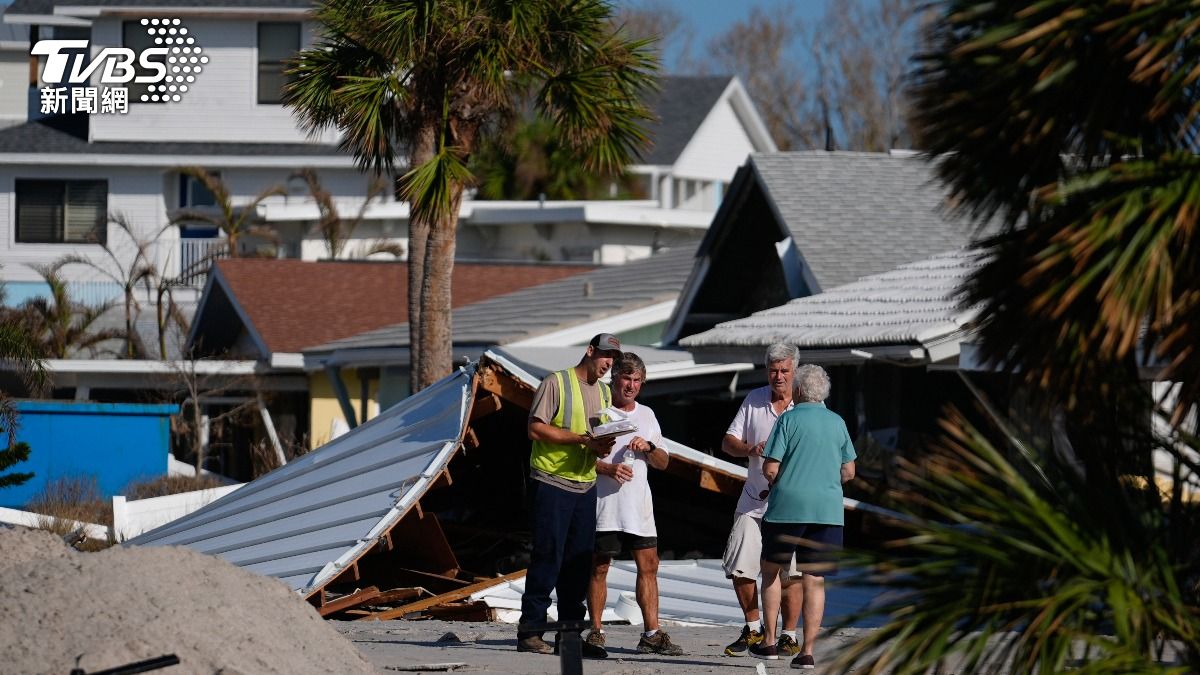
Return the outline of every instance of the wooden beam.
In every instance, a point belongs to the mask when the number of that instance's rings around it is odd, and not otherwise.
[[[320,615],[324,617],[365,604],[378,598],[380,594],[380,590],[374,586],[370,586],[355,593],[336,599],[325,604],[318,609]]]
[[[430,484],[429,490],[432,490],[452,485],[452,479],[448,469],[443,469],[438,475]]]
[[[424,588],[416,587],[414,588],[398,588],[382,592],[372,603],[379,605],[388,605],[400,602],[406,602],[418,599],[423,595],[430,595]]]
[[[410,613],[418,612],[464,599],[477,592],[525,576],[526,569],[515,572],[470,585],[463,588],[412,603],[393,609],[373,614],[358,620],[388,620],[402,617]]]
[[[498,411],[502,408],[502,399],[495,393],[490,393],[476,400],[475,400],[471,410],[470,421],[472,422],[478,419],[492,414]]]
[[[534,390],[525,385],[503,371],[497,366],[489,364],[481,368],[482,374],[479,385],[485,390],[497,395],[501,398],[527,410],[532,406]]]
[[[469,426],[465,429],[463,442],[464,446],[467,450],[474,450],[479,448],[481,444],[477,434],[472,427]]]

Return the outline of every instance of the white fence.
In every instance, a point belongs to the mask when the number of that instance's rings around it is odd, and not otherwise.
[[[240,488],[243,483],[215,488],[152,498],[129,501],[124,496],[113,496],[112,501],[115,541],[122,542],[184,516]]]
[[[228,257],[228,241],[224,238],[180,238],[180,271],[179,280],[183,285],[202,287],[205,283],[213,261],[219,258]]]
[[[13,509],[0,507],[0,523],[4,523],[34,529],[40,529],[45,521],[55,520],[51,516]],[[72,530],[83,529],[84,534],[92,539],[105,540],[109,537],[109,529],[101,525],[74,521],[70,521]]]

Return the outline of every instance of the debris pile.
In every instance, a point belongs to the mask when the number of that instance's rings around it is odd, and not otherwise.
[[[76,553],[48,532],[0,528],[0,618],[0,662],[7,673],[65,673],[76,667],[93,672],[170,654],[177,655],[181,663],[168,669],[173,673],[378,673],[353,645],[322,620],[314,608],[279,581],[246,571],[214,557],[177,547],[130,548],[116,547],[95,553]]]

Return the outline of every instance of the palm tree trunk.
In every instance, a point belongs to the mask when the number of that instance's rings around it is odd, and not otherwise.
[[[412,393],[419,391],[427,384],[418,374],[424,361],[421,338],[424,317],[422,288],[424,283],[426,264],[426,251],[432,224],[424,217],[417,217],[410,212],[408,239],[408,285],[407,289],[410,357],[410,378]],[[433,157],[438,133],[437,124],[424,126],[418,133],[408,168],[419,166]]]
[[[450,373],[452,366],[452,324],[451,320],[452,298],[451,279],[455,255],[457,219],[464,185],[454,183],[452,187],[450,212],[436,220],[429,234],[425,257],[425,271],[421,293],[424,317],[420,337],[420,347],[421,359],[417,373],[417,387],[423,389]]]
[[[135,358],[135,354],[134,331],[132,315],[132,307],[134,300],[131,289],[125,288],[125,308],[126,352],[127,358]]]

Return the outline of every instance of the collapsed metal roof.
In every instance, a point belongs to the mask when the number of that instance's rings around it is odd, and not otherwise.
[[[499,354],[489,351],[483,357],[326,445],[295,460],[194,513],[129,541],[128,545],[181,545],[219,556],[240,567],[281,580],[319,605],[325,602],[324,588],[339,581],[365,585],[373,580],[359,566],[370,561],[369,553],[410,553],[428,558],[430,549],[441,556],[437,573],[414,572],[434,580],[452,580],[459,567],[434,514],[422,512],[420,501],[434,487],[451,483],[448,467],[457,452],[480,445],[471,423],[507,405],[527,411],[539,380]],[[734,496],[740,491],[746,469],[668,440],[673,459],[667,472],[703,490]]]
[[[322,588],[355,561],[381,542],[437,479],[460,444],[470,408],[477,367],[473,365],[454,373],[332,442],[277,469],[200,510],[128,541],[130,545],[180,545],[221,557],[238,566],[279,579],[306,596]]]

